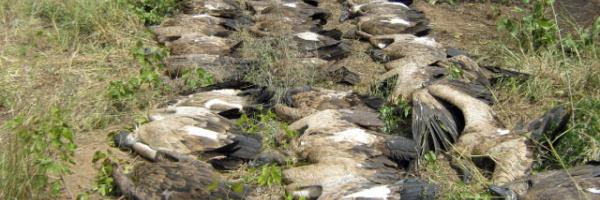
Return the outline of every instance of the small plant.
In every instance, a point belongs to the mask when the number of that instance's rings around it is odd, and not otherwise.
[[[114,181],[112,177],[112,171],[113,169],[112,162],[105,153],[98,151],[94,153],[94,156],[91,162],[96,163],[101,162],[100,166],[99,171],[96,177],[96,186],[91,191],[98,192],[101,196],[106,196],[113,195],[115,191],[115,186]]]
[[[264,166],[263,166],[257,180],[258,184],[262,186],[267,186],[269,187],[282,184],[282,171],[280,167],[275,165],[266,165]]]
[[[411,114],[411,105],[406,101],[401,100],[394,104],[382,106],[379,111],[381,119],[384,121],[384,126],[382,129],[382,131],[389,134],[395,132],[400,126],[404,122],[408,120]]]
[[[290,130],[287,124],[283,122],[278,121],[275,113],[269,110],[265,113],[258,114],[254,117],[250,117],[244,114],[238,119],[237,124],[240,127],[246,132],[252,134],[257,134],[263,136],[263,146],[267,148],[274,148],[278,146],[286,147],[287,145],[286,141],[282,141],[278,140],[278,136],[282,135],[290,139],[297,137],[298,133],[296,131]]]
[[[213,76],[204,70],[200,68],[196,68],[192,69],[186,70],[182,73],[181,79],[184,81],[184,86],[183,90],[192,90],[194,89],[212,84],[214,80]]]
[[[457,80],[462,78],[464,73],[462,69],[458,66],[454,64],[452,64],[449,69],[449,79],[453,80]]]
[[[153,25],[158,24],[163,21],[163,17],[173,14],[180,4],[180,0],[130,0],[130,6],[140,19],[147,25]]]
[[[536,170],[553,169],[561,169],[563,164],[567,167],[576,166],[589,161],[600,159],[600,150],[596,148],[589,148],[600,146],[600,117],[600,100],[587,98],[582,100],[575,105],[575,123],[570,125],[570,128],[565,132],[560,134],[559,137],[554,139],[556,141],[547,141],[553,144],[549,150],[554,152],[547,152],[542,155],[541,162],[537,163]]]
[[[39,191],[49,189],[52,195],[58,195],[62,188],[61,176],[71,173],[66,163],[74,163],[72,158],[76,147],[74,140],[74,130],[63,120],[64,111],[56,107],[52,107],[47,116],[39,117],[35,117],[27,120],[22,116],[16,117],[6,122],[4,127],[16,134],[17,140],[16,142],[20,144],[28,144],[27,148],[22,149],[23,153],[27,158],[27,161],[32,168],[27,169],[31,176],[29,181],[31,188],[35,191]]]
[[[536,50],[540,48],[548,47],[557,43],[559,38],[558,33],[558,27],[555,20],[546,16],[548,10],[553,6],[554,0],[535,0],[531,3],[532,5],[531,12],[526,12],[526,10],[518,7],[514,8],[514,12],[525,13],[525,15],[520,19],[503,18],[498,23],[498,29],[508,31],[513,38],[517,40],[522,47],[529,50]],[[530,5],[530,0],[523,0],[523,3]]]
[[[140,68],[138,74],[125,81],[112,81],[107,88],[107,94],[114,104],[119,110],[123,110],[126,107],[127,103],[136,100],[138,96],[141,92],[149,90],[156,94],[162,94],[170,90],[163,82],[160,77],[161,71],[164,67],[163,59],[168,55],[168,51],[164,48],[146,48],[139,40],[132,50],[132,55],[138,63]],[[139,103],[139,105],[144,105],[143,103]]]

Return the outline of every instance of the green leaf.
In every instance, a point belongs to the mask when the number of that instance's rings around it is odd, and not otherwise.
[[[96,163],[99,160],[107,158],[107,155],[104,153],[100,151],[96,151],[93,156],[92,163]]]

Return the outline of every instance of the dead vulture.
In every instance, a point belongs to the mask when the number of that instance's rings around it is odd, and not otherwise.
[[[168,199],[173,200],[196,199],[243,199],[247,190],[244,186],[240,184],[239,188],[233,187],[237,185],[223,181],[223,178],[213,171],[209,165],[200,161],[189,161],[171,162],[172,161],[149,162],[143,162],[136,164],[131,173],[125,174],[124,169],[117,166],[113,166],[112,176],[117,186],[124,196],[128,198],[140,200],[151,200]]]
[[[506,199],[513,200],[553,200],[576,199],[600,199],[600,166],[596,163],[591,163],[586,165],[571,168],[564,170],[555,170],[543,172],[518,179],[508,183],[498,186],[492,186],[490,189]]]

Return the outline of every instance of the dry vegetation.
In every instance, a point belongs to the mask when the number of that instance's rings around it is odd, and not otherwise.
[[[0,92],[0,107],[2,128],[0,154],[0,199],[27,199],[50,198],[49,191],[58,196],[63,190],[64,176],[70,173],[68,167],[74,160],[73,154],[77,138],[89,137],[91,132],[101,133],[108,129],[109,125],[122,124],[122,119],[129,119],[136,115],[135,106],[126,113],[115,109],[113,100],[109,98],[107,90],[112,81],[126,80],[138,74],[139,66],[131,53],[137,41],[141,41],[149,45],[153,44],[153,39],[145,30],[143,23],[128,7],[126,1],[69,0],[64,1],[44,0],[28,0],[24,1],[8,0],[0,2]],[[148,103],[154,96],[148,92],[140,92],[144,94]],[[76,163],[81,165],[89,163]]]

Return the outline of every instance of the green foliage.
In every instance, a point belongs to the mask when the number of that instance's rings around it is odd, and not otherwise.
[[[435,153],[431,151],[427,152],[424,156],[425,161],[426,161],[430,164],[436,164],[437,162],[437,157]]]
[[[389,134],[396,132],[401,125],[406,124],[404,123],[410,120],[412,106],[406,101],[401,100],[396,103],[382,106],[379,111],[381,119],[384,121],[384,126],[382,129],[382,131]]]
[[[571,124],[569,128],[566,132],[562,133],[560,137],[555,139],[554,145],[556,155],[550,155],[550,153],[546,153],[541,163],[538,163],[537,170],[549,169],[562,169],[561,161],[566,167],[576,166],[591,160],[600,160],[600,149],[594,148],[600,146],[600,99],[585,98],[575,105],[575,124]]]
[[[189,69],[184,71],[181,77],[182,81],[183,79],[184,86],[183,90],[192,90],[197,88],[200,87],[206,86],[214,83],[214,79],[212,75],[204,70],[200,68],[195,68],[193,69]]]
[[[600,17],[599,15],[591,26],[585,29],[578,28],[577,33],[575,34],[571,34],[563,38],[562,43],[561,43],[568,53],[574,54],[579,56],[579,55],[583,54],[583,51],[589,51],[587,52],[597,58],[600,52],[597,45],[600,41]]]
[[[531,4],[529,0],[523,0],[524,3],[533,7],[529,10],[516,7],[513,12],[523,13],[523,17],[520,19],[513,19],[505,17],[499,21],[498,26],[499,30],[503,30],[508,31],[513,38],[517,40],[522,47],[528,50],[536,50],[554,45],[558,42],[558,27],[555,20],[547,16],[548,12],[553,4],[555,0],[534,0]]]
[[[130,0],[130,6],[139,18],[147,25],[153,25],[158,24],[162,22],[164,17],[173,14],[179,6],[181,0]]]
[[[472,191],[473,186],[460,182],[453,185],[453,191],[448,193],[444,194],[444,198],[447,199],[459,199],[480,200],[486,200],[499,199],[500,197],[495,196],[486,191],[480,192],[476,192]]]
[[[25,156],[25,158],[18,161],[25,162],[30,167],[25,173],[29,174],[29,181],[22,183],[16,183],[11,179],[4,179],[10,177],[6,174],[1,174],[0,179],[0,185],[3,189],[9,187],[3,184],[29,184],[30,189],[34,191],[44,191],[49,190],[51,195],[58,195],[62,188],[62,182],[58,177],[71,173],[67,165],[69,163],[74,163],[72,158],[76,147],[74,140],[74,130],[63,120],[64,111],[56,107],[52,107],[46,116],[26,119],[22,116],[18,116],[6,122],[5,128],[15,134],[17,140],[11,141],[17,144],[28,144],[27,148],[17,150],[23,152],[12,152],[16,155]],[[20,163],[0,163],[2,169],[1,173],[13,173],[14,171],[4,171]],[[7,162],[3,158],[1,162]]]
[[[124,109],[127,103],[137,99],[135,98],[141,93],[146,90],[150,90],[157,94],[162,94],[170,90],[163,82],[160,77],[161,71],[164,67],[163,59],[168,55],[168,51],[164,48],[145,48],[142,42],[138,41],[136,45],[132,50],[132,55],[138,63],[140,68],[138,74],[125,81],[112,81],[107,89],[107,95],[118,109]],[[138,102],[138,105],[144,105],[143,102]]]
[[[285,136],[289,140],[298,136],[298,134],[296,131],[290,130],[287,124],[278,120],[276,114],[270,110],[265,113],[263,113],[250,117],[244,114],[240,118],[236,123],[240,127],[246,132],[252,134],[257,134],[263,137],[263,147],[268,148],[274,148],[280,146],[287,147],[287,142],[277,140],[278,136]]]
[[[449,69],[449,79],[453,80],[457,80],[462,78],[464,73],[462,69],[458,66],[454,64],[453,63]]]
[[[97,173],[96,178],[95,182],[96,184],[92,190],[92,191],[96,192],[103,196],[114,195],[116,190],[116,186],[112,177],[112,173],[113,169],[112,160],[104,153],[100,151],[96,151],[93,158],[91,163],[96,163],[100,162],[100,166],[98,174]]]
[[[278,186],[282,184],[282,171],[280,167],[276,165],[266,165],[264,166],[263,166],[257,180],[259,185],[263,186],[267,186],[269,187],[277,185]]]

